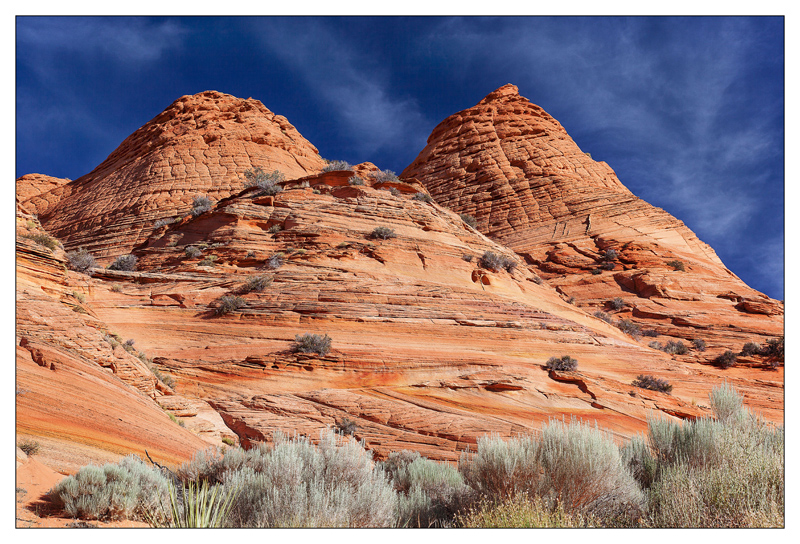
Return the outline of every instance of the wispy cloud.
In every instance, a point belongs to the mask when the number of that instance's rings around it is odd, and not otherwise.
[[[253,23],[252,28],[267,51],[299,73],[314,95],[326,102],[331,118],[342,124],[341,137],[352,142],[352,150],[366,160],[370,160],[370,155],[388,148],[395,151],[413,141],[426,138],[428,129],[415,99],[396,95],[392,92],[390,67],[367,52],[357,50],[345,35],[337,34],[327,25],[303,18],[300,22],[288,20],[261,20]]]

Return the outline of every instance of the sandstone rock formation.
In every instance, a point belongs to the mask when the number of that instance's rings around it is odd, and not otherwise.
[[[699,358],[709,361],[727,348],[737,353],[747,341],[761,342],[783,334],[783,304],[750,288],[723,265],[715,252],[678,219],[634,196],[618,179],[613,170],[604,162],[596,162],[580,149],[555,119],[520,95],[515,85],[504,85],[475,106],[448,117],[434,129],[424,150],[400,176],[420,180],[439,203],[454,211],[475,216],[480,231],[515,251],[559,292],[591,313],[598,311],[612,312],[617,319],[628,319],[659,336],[653,342],[704,340],[710,349]],[[611,305],[615,298],[621,299],[625,307],[614,309]]]
[[[284,117],[273,113],[257,100],[236,98],[213,90],[194,95],[181,97],[160,114],[132,134],[102,163],[90,173],[70,182],[37,174],[24,176],[18,180],[18,196],[25,209],[38,215],[46,229],[63,241],[68,250],[83,246],[106,263],[112,257],[125,254],[148,237],[157,222],[190,211],[194,195],[205,195],[216,201],[244,188],[244,171],[255,167],[283,172],[290,179],[320,171],[326,165],[316,149]]]
[[[370,177],[378,168],[366,162],[350,171],[321,172],[323,164],[310,144],[257,103],[211,93],[184,98],[128,139],[104,164],[74,183],[26,177],[19,197],[17,367],[19,386],[37,395],[18,395],[18,433],[62,438],[61,449],[90,439],[109,452],[114,416],[144,444],[161,444],[161,459],[180,459],[210,443],[233,438],[244,445],[271,440],[275,430],[317,437],[328,426],[350,429],[381,459],[393,451],[412,448],[433,459],[453,461],[487,432],[507,436],[535,429],[550,418],[574,417],[597,422],[622,440],[645,429],[648,416],[691,419],[708,413],[707,394],[724,379],[744,394],[746,403],[774,422],[783,418],[783,369],[764,370],[753,360],[725,370],[710,365],[701,351],[672,357],[591,314],[612,295],[636,304],[616,311],[656,330],[664,340],[702,330],[715,352],[728,342],[779,335],[783,307],[745,287],[686,227],[631,195],[607,167],[587,159],[554,120],[505,87],[472,109],[444,122],[433,133],[428,147],[400,179],[380,182]],[[22,208],[38,213],[48,231],[62,236],[67,249],[81,245],[111,254],[133,252],[139,260],[136,272],[94,269],[91,276],[65,271],[63,250],[43,248],[23,235],[40,226]],[[272,137],[261,160],[244,160],[216,175],[222,150],[254,143],[240,124],[252,126],[267,116]],[[283,170],[288,178],[275,196],[242,187],[241,172],[252,166]],[[297,352],[295,337],[305,334],[329,335],[333,348],[325,354]],[[210,210],[196,216],[186,213],[199,178],[216,202]],[[641,373],[667,379],[674,387],[671,395],[632,387],[631,382]],[[575,372],[548,371],[546,360],[566,354],[580,361]],[[141,359],[102,338],[107,331],[133,341]],[[481,259],[488,251],[503,258],[504,266],[490,266]],[[172,388],[159,383],[149,365],[175,381]],[[478,231],[467,225],[457,213],[478,216]],[[185,420],[185,429],[169,421],[164,409]],[[683,273],[664,263],[674,258],[686,263]],[[174,221],[153,227],[155,217],[176,217]],[[273,129],[283,125],[293,148]],[[354,172],[366,180],[362,186],[349,184]],[[145,206],[138,217],[129,213],[137,204]],[[153,175],[133,183],[139,170]],[[126,437],[115,451],[134,446]],[[91,202],[89,187],[98,192],[98,202]],[[591,226],[581,213],[592,208]],[[726,329],[715,315],[732,321]]]

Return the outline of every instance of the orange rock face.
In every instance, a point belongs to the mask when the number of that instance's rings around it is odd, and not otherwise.
[[[620,441],[646,429],[647,417],[692,418],[709,414],[707,394],[725,379],[745,396],[745,402],[775,422],[783,419],[783,369],[762,369],[757,359],[723,370],[707,363],[725,342],[780,334],[782,306],[751,291],[722,267],[710,249],[667,213],[659,212],[629,193],[606,165],[592,163],[549,116],[519,97],[513,88],[500,88],[475,108],[447,120],[434,131],[428,147],[398,181],[378,182],[369,178],[377,168],[367,163],[355,167],[364,185],[349,185],[350,171],[323,172],[311,153],[305,173],[295,172],[275,196],[244,188],[241,180],[216,190],[214,207],[197,217],[186,213],[189,199],[171,209],[182,211],[178,220],[153,229],[118,221],[112,234],[91,226],[84,234],[66,232],[91,214],[74,214],[72,196],[38,212],[63,230],[66,244],[133,252],[139,258],[136,272],[94,269],[90,278],[61,269],[63,251],[40,249],[33,241],[19,238],[18,298],[33,309],[18,314],[18,379],[53,399],[74,391],[75,402],[51,418],[67,429],[66,419],[104,407],[110,419],[117,409],[142,414],[126,425],[156,433],[147,440],[164,440],[164,457],[231,437],[245,445],[271,440],[275,431],[309,435],[313,440],[326,427],[352,428],[379,459],[404,448],[435,459],[454,460],[491,431],[505,437],[539,428],[548,419],[575,416],[609,429]],[[202,137],[221,122],[238,122],[212,107],[181,117],[181,100],[152,122],[158,127],[171,127],[165,141],[162,129],[142,129],[74,189],[102,180],[122,180],[128,164],[156,156],[177,136],[187,146],[170,170],[213,171],[207,150],[221,140]],[[615,311],[658,331],[662,338],[685,338],[684,331],[708,331],[710,354],[694,351],[676,356],[649,347],[591,314],[612,296],[637,303]],[[158,181],[115,185],[115,199],[91,217],[115,217],[137,194],[150,203],[167,197],[159,196]],[[160,385],[139,358],[119,346],[111,350],[101,331],[111,331],[133,340],[160,374],[174,379],[174,387]],[[101,386],[72,386],[67,369],[87,365],[81,377],[104,385],[102,398],[139,398],[141,409],[120,401],[114,408],[86,393]],[[297,335],[328,335],[331,350],[323,354],[298,352],[295,345]],[[641,373],[668,380],[673,385],[672,395],[639,389],[630,384]],[[569,355],[578,360],[577,371],[547,371],[549,357]],[[209,93],[183,100],[194,105],[250,103]],[[162,433],[163,409],[185,420],[185,427],[170,437]],[[49,418],[25,404],[29,427],[49,430]],[[95,435],[87,428],[63,434],[63,447]],[[47,192],[25,189],[33,196],[19,203],[37,209]],[[485,252],[492,252],[507,261],[493,268],[480,261]],[[487,236],[467,225],[457,213],[472,213]],[[672,258],[686,263],[684,272],[665,265]],[[75,301],[67,292],[79,286],[85,301]],[[721,326],[719,315],[730,316],[732,326]],[[18,234],[25,234],[24,215],[18,220]],[[579,210],[592,209],[590,225]],[[426,188],[440,202],[428,202]],[[609,262],[596,276],[589,271]],[[608,248],[618,251],[613,259],[605,253]]]
[[[18,180],[18,196],[24,208],[38,215],[46,229],[63,241],[68,250],[83,246],[105,262],[111,257],[127,253],[147,238],[157,221],[186,213],[191,210],[194,195],[206,195],[213,200],[224,198],[244,187],[246,170],[259,166],[267,171],[280,170],[289,179],[320,171],[325,165],[316,148],[301,136],[285,117],[273,113],[257,100],[245,100],[214,91],[207,91],[196,95],[181,97],[160,114],[131,135],[101,164],[88,174],[68,183],[42,175],[24,176]]]
[[[559,123],[540,108],[519,95],[516,87],[508,84],[490,94],[477,105],[447,118],[434,129],[424,150],[400,176],[419,179],[439,203],[457,212],[474,215],[480,231],[514,250],[562,295],[588,312],[609,311],[617,319],[629,319],[657,336],[654,342],[705,340],[709,350],[692,358],[709,361],[726,349],[738,352],[747,341],[759,343],[783,334],[783,305],[748,287],[722,264],[715,252],[679,220],[631,194],[605,162],[595,162],[578,147]],[[616,297],[625,305],[616,309],[612,304]]]

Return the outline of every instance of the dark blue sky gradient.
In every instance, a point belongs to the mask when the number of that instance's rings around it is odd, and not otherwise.
[[[275,18],[18,17],[16,23],[16,176],[34,172],[74,179],[94,169],[129,135],[181,96],[212,89],[244,98],[253,97],[286,118],[329,159],[368,162],[399,172],[417,156],[434,126],[450,114],[472,106],[502,84],[516,83],[521,94],[553,115],[594,159],[607,161],[630,191],[681,219],[717,251],[723,263],[753,287],[779,300],[784,294],[784,18],[658,17],[554,17],[444,18],[425,17]]]

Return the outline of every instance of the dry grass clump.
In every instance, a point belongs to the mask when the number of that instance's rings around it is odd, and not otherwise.
[[[321,356],[325,355],[330,351],[332,341],[328,334],[322,335],[306,333],[302,335],[295,335],[294,351],[302,353],[315,353]]]
[[[243,297],[227,295],[220,297],[218,305],[214,310],[216,315],[222,315],[230,313],[239,309],[245,306],[246,302]]]

